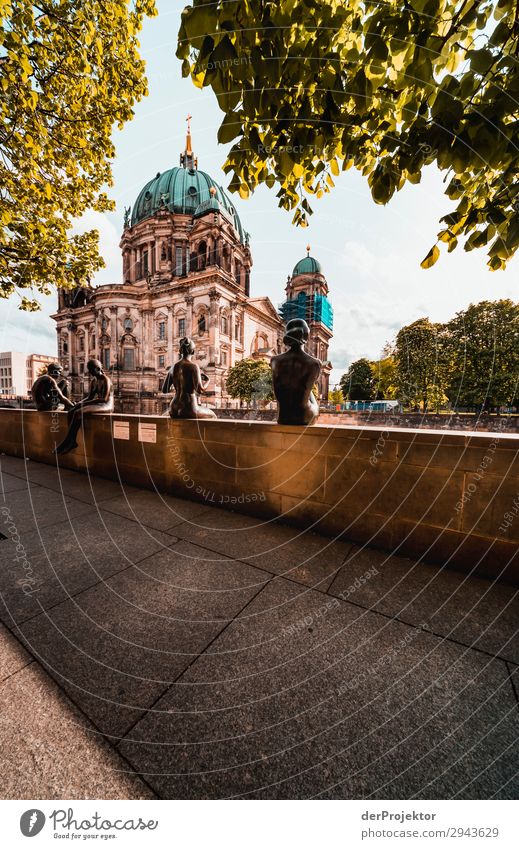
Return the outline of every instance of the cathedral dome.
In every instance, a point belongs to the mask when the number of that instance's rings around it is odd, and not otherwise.
[[[311,273],[322,273],[321,265],[316,259],[308,255],[299,261],[295,266],[293,270],[293,277],[300,274]]]
[[[131,221],[132,226],[155,215],[160,208],[166,207],[170,212],[198,216],[212,209],[219,209],[232,223],[242,243],[246,242],[246,235],[232,201],[223,188],[214,181],[211,176],[195,167],[180,167],[172,168],[160,174],[146,184],[138,196],[133,207]]]

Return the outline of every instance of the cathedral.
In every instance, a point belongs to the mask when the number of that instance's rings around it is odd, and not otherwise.
[[[122,282],[60,291],[56,320],[59,358],[72,384],[73,398],[80,398],[87,388],[86,361],[94,357],[100,360],[114,382],[117,411],[155,414],[165,411],[167,401],[160,393],[167,370],[178,358],[179,340],[187,335],[195,341],[197,362],[208,378],[207,401],[216,408],[227,402],[226,373],[237,361],[247,357],[267,359],[285,349],[282,342],[285,321],[295,317],[307,318],[311,333],[307,350],[324,363],[318,392],[323,400],[327,399],[331,365],[328,361],[328,347],[332,332],[333,312],[327,297],[329,288],[318,262],[309,255],[298,262],[287,281],[285,302],[278,311],[267,297],[250,297],[250,283],[252,260],[248,236],[228,194],[208,174],[198,169],[188,124],[185,150],[180,157],[180,165],[157,175],[141,190],[132,209],[126,210],[122,240]]]

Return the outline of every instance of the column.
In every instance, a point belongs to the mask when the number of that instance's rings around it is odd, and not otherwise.
[[[110,335],[111,339],[110,346],[110,361],[112,369],[116,365],[122,366],[118,359],[119,352],[118,347],[117,309],[118,307],[112,306],[110,308]]]
[[[234,366],[235,362],[236,353],[235,348],[236,344],[235,335],[236,309],[238,305],[236,301],[232,301],[230,307],[231,308],[230,315],[230,336],[231,340],[230,355],[230,367]]]
[[[187,295],[185,299],[186,307],[186,336],[191,337],[193,333],[193,309],[194,297],[191,295]]]
[[[168,361],[166,364],[167,367],[171,366],[175,362],[174,349],[174,305],[168,305],[168,325],[167,329],[168,341]]]
[[[219,310],[220,292],[219,294],[215,288],[209,291],[210,303],[209,326],[209,361],[216,364],[217,355],[219,353],[220,341]]]

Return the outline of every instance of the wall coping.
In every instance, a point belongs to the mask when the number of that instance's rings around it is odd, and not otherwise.
[[[503,431],[476,431],[401,427],[393,427],[383,424],[377,425],[317,424],[308,426],[280,425],[272,421],[263,421],[221,418],[197,420],[185,420],[171,419],[167,416],[148,415],[129,413],[96,414],[96,418],[103,419],[162,422],[169,422],[179,427],[191,427],[199,422],[198,427],[223,427],[230,430],[245,428],[249,430],[270,428],[279,433],[313,435],[368,434],[390,434],[384,437],[390,440],[393,433],[406,441],[430,441],[430,437],[443,441],[452,439],[460,443],[464,441],[487,443],[496,439],[507,443],[507,447],[519,449],[519,434]],[[42,415],[36,410],[0,408],[0,416],[5,413],[25,416]],[[50,415],[66,416],[65,410],[46,414]]]

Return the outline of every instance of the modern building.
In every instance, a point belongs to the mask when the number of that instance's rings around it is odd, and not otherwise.
[[[285,322],[295,318],[306,319],[310,329],[310,338],[307,348],[308,352],[322,361],[323,365],[319,382],[319,397],[327,402],[332,365],[329,361],[328,356],[329,344],[333,334],[333,310],[328,298],[329,288],[320,264],[316,259],[310,256],[310,246],[307,246],[307,256],[297,263],[287,281],[286,290],[286,299],[280,308],[280,314]]]
[[[269,297],[250,297],[251,254],[248,236],[228,194],[210,175],[198,168],[188,123],[185,151],[180,155],[180,165],[155,176],[142,188],[132,209],[125,210],[125,223],[121,241],[123,282],[59,292],[58,312],[53,316],[57,326],[59,359],[72,382],[73,396],[82,395],[88,382],[85,367],[88,358],[97,357],[112,375],[119,411],[151,413],[165,410],[166,400],[159,395],[168,368],[177,360],[180,338],[190,335],[196,344],[196,360],[208,378],[208,403],[218,406],[227,401],[225,378],[231,366],[248,356],[268,358],[283,350],[284,324]]]
[[[55,362],[56,358],[45,355],[33,354],[28,355],[23,352],[0,352],[0,396],[14,398],[28,398],[31,388],[40,371],[51,362]]]

